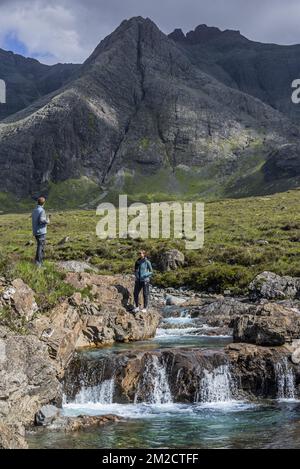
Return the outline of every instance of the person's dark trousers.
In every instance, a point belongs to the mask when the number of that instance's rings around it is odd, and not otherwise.
[[[42,265],[44,257],[45,246],[46,242],[46,235],[37,235],[39,236],[35,236],[37,243],[37,248],[36,252],[35,263],[38,265]]]
[[[142,281],[136,280],[135,283],[134,292],[134,296],[135,306],[138,307],[139,305],[139,295],[141,291],[142,289],[143,291],[144,308],[147,308],[149,303],[150,289],[150,282],[148,281]]]

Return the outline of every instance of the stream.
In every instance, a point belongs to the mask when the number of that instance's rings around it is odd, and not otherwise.
[[[176,402],[173,396],[167,367],[156,352],[172,348],[190,353],[199,349],[209,351],[221,350],[233,340],[230,336],[214,335],[214,329],[189,317],[188,310],[174,309],[174,317],[170,309],[165,308],[164,317],[155,337],[151,340],[127,344],[118,343],[112,346],[79,353],[77,357],[80,365],[79,378],[75,386],[70,378],[66,380],[63,413],[68,416],[114,414],[123,418],[122,422],[110,423],[101,427],[91,428],[75,433],[66,433],[62,431],[39,428],[35,431],[28,433],[27,438],[30,448],[216,448],[300,448],[300,402],[294,398],[294,388],[293,377],[284,363],[278,365],[277,392],[277,399],[269,400],[246,401],[237,397],[236,384],[226,363],[220,364],[209,370],[205,371],[200,380],[192,402]],[[120,372],[120,360],[146,351],[143,373],[139,378],[132,402],[126,402],[117,390],[116,372]]]

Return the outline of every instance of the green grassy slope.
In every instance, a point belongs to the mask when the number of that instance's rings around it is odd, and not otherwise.
[[[20,276],[40,292],[41,298],[52,295],[51,304],[58,296],[66,293],[61,277],[56,273],[55,260],[86,259],[98,267],[102,273],[132,272],[133,263],[138,249],[145,247],[153,259],[162,248],[175,247],[183,251],[186,256],[186,266],[178,271],[163,274],[156,271],[154,279],[156,284],[177,286],[186,285],[202,290],[221,292],[228,288],[234,293],[244,292],[247,285],[255,275],[264,270],[269,270],[282,274],[300,276],[300,189],[264,197],[252,197],[241,199],[227,199],[205,203],[205,242],[203,250],[185,251],[184,240],[136,240],[126,239],[98,240],[95,232],[98,219],[94,210],[53,211],[52,222],[48,235],[47,256],[48,261],[45,270],[37,272],[32,262],[35,246],[28,244],[31,239],[30,213],[0,215],[0,272],[13,276]],[[62,246],[57,244],[64,236],[70,236],[70,241]]]

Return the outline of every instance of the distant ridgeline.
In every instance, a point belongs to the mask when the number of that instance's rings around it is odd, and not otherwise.
[[[185,35],[180,29],[167,36],[148,18],[135,17],[125,21],[111,34],[102,41],[82,65],[66,64],[47,65],[0,49],[1,95],[1,102],[5,97],[6,82],[6,104],[0,104],[0,205],[2,210],[22,204],[41,194],[46,195],[53,205],[76,208],[87,204],[97,206],[100,200],[115,201],[121,193],[139,202],[178,200],[213,199],[259,195],[281,192],[300,186],[300,106],[293,103],[299,96],[298,88],[300,45],[282,46],[251,41],[236,31],[223,31],[203,25]],[[296,88],[292,97],[292,82]]]

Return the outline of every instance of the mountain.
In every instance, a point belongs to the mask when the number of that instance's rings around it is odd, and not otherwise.
[[[66,82],[79,66],[74,64],[59,64],[51,66],[42,64],[35,59],[25,58],[20,55],[0,49],[0,78],[6,81],[7,85],[7,104],[0,105],[0,120],[26,107],[42,96],[51,92],[61,87]]]
[[[225,79],[209,68],[199,52],[199,40],[209,44],[220,40],[220,36],[231,42],[238,41],[240,47],[249,41],[236,32],[222,32],[200,28],[197,34],[184,35],[178,32],[166,37],[150,19],[136,17],[125,21],[110,35],[103,40],[84,64],[68,77],[63,86],[35,101],[28,107],[0,122],[0,201],[5,204],[11,194],[19,198],[31,197],[43,192],[59,199],[66,206],[71,198],[73,204],[85,197],[89,199],[125,192],[146,200],[177,196],[188,197],[200,196],[211,197],[272,192],[299,185],[298,150],[299,129],[287,113],[280,112],[268,103],[238,88],[233,82],[227,83]],[[278,152],[286,152],[293,147],[289,170],[283,174],[278,167]],[[214,70],[213,59],[209,65]]]
[[[194,65],[228,86],[254,96],[299,122],[300,114],[300,106],[293,104],[291,97],[292,91],[291,84],[294,79],[300,78],[300,45],[285,46],[273,44],[265,44],[249,40],[236,31],[227,30],[223,31],[217,28],[199,24],[194,30],[184,34],[181,29],[177,29],[169,35],[189,58]]]

